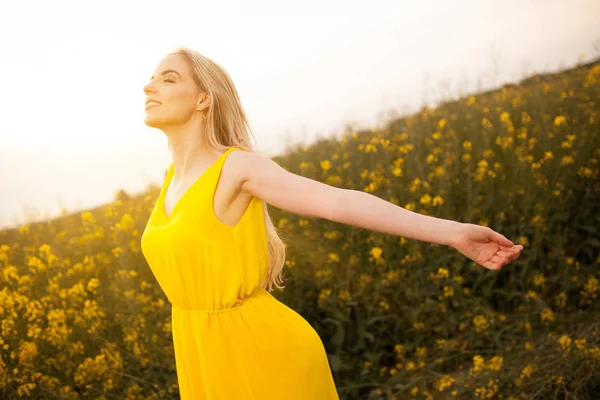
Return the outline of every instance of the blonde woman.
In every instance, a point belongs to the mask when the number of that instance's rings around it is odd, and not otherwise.
[[[273,161],[254,152],[251,142],[251,129],[231,77],[219,64],[189,48],[178,47],[160,61],[146,87],[146,125],[162,130],[166,134],[173,159],[141,239],[142,251],[154,275],[171,304],[172,330],[179,390],[182,399],[331,400],[338,396],[324,347],[317,333],[304,318],[271,295],[274,286],[281,288],[285,250],[267,211],[267,203],[292,213],[322,218],[371,230],[450,246],[486,268],[498,269],[518,257],[522,248],[490,228],[427,216],[409,211],[364,192],[337,188],[288,172]]]

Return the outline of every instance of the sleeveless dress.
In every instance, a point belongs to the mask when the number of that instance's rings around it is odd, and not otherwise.
[[[173,176],[173,163],[169,168],[160,193],[141,237],[142,252],[155,278],[171,304],[172,333],[177,376],[180,395],[182,400],[338,400],[338,396],[323,343],[315,330],[302,316],[278,300],[260,285],[268,272],[268,251],[262,199],[253,197],[241,220],[234,227],[222,222],[214,215],[213,198],[225,159],[234,150],[245,150],[238,147],[230,147],[190,186],[167,217],[164,207],[164,196]]]

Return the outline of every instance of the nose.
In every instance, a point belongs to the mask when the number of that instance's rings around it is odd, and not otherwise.
[[[145,85],[144,84],[143,90],[146,95],[150,94],[148,93],[155,91],[152,88],[152,82],[150,82]]]

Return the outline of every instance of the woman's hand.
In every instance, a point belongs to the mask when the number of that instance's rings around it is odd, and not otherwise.
[[[467,257],[486,268],[493,270],[498,270],[504,265],[518,258],[523,247],[522,245],[515,245],[503,235],[492,230],[491,228],[469,223],[461,223],[451,241],[451,246]]]

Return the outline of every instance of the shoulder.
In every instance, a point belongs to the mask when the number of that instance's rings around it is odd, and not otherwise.
[[[262,169],[268,168],[267,164],[274,163],[271,159],[257,152],[237,147],[235,147],[227,156],[223,164],[223,173],[235,178],[237,185],[241,185],[251,177],[258,173]]]
[[[230,153],[227,157],[225,162],[230,165],[229,169],[239,170],[241,171],[246,170],[250,170],[254,169],[262,164],[266,162],[272,162],[271,159],[254,151],[244,149],[236,147]]]

